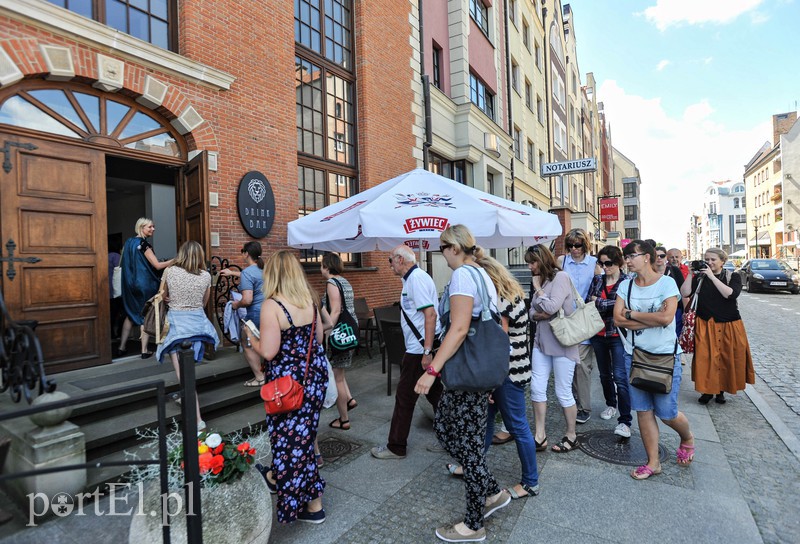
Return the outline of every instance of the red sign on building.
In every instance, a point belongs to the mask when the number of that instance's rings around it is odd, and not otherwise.
[[[600,221],[619,221],[618,198],[600,198]]]

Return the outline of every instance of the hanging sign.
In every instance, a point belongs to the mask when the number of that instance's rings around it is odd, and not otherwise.
[[[569,174],[585,172],[594,172],[597,168],[596,158],[583,158],[568,161],[549,163],[541,163],[541,177],[547,177],[564,174]]]
[[[266,237],[273,225],[275,212],[275,198],[270,184],[265,175],[257,171],[251,171],[244,175],[240,183],[237,196],[237,205],[239,218],[246,232],[252,237],[257,239]]]
[[[619,221],[619,215],[618,198],[600,198],[600,221]]]

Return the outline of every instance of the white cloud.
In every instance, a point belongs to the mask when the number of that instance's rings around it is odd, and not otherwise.
[[[659,98],[647,98],[628,94],[613,79],[602,82],[598,90],[598,99],[603,101],[607,118],[610,125],[613,146],[634,162],[639,169],[642,182],[641,200],[642,236],[655,239],[671,246],[684,247],[690,214],[701,211],[703,191],[711,181],[742,178],[745,164],[771,135],[771,120],[747,130],[732,130],[715,121],[713,104],[705,99],[687,107],[679,117],[671,116],[664,109]]]
[[[662,31],[671,26],[682,24],[698,24],[709,23],[724,24],[732,21],[742,14],[752,10],[762,4],[764,0],[657,0],[656,5],[646,8],[643,13],[648,20],[656,25],[658,29]]]
[[[668,60],[664,59],[659,62],[656,68],[657,71],[662,71],[667,66],[672,63]]]

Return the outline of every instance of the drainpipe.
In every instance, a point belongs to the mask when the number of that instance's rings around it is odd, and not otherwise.
[[[543,0],[542,15],[542,22],[544,30],[545,43],[543,43],[544,66],[545,94],[545,108],[547,136],[547,148],[548,162],[552,162],[551,144],[552,140],[551,127],[550,109],[549,105],[552,99],[549,83],[548,72],[550,64],[548,57],[549,46],[548,29],[546,22],[547,8],[543,6],[545,2]],[[552,179],[548,176],[549,202],[549,206],[552,207],[553,199],[553,184]]]
[[[429,164],[429,149],[432,145],[432,127],[430,97],[430,79],[425,70],[425,57],[423,11],[423,0],[418,0],[419,39],[420,59],[420,70],[422,86],[424,113],[424,128],[425,138],[423,142],[423,168],[427,171]]]
[[[512,138],[512,143],[514,138],[513,129],[512,96],[511,73],[510,56],[509,43],[508,2],[504,1],[504,29],[505,57],[506,75],[508,122],[508,133]],[[511,189],[511,200],[515,202],[515,155],[513,151],[513,143],[510,161]],[[505,194],[501,196],[505,199]]]

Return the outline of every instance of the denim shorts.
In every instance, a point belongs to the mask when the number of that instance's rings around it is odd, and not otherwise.
[[[676,418],[678,414],[678,401],[677,401],[682,375],[682,368],[680,362],[680,355],[676,355],[673,376],[672,388],[670,394],[661,394],[648,392],[633,386],[629,387],[631,405],[631,409],[638,412],[647,411],[654,411],[656,416],[662,420],[670,420]],[[630,376],[632,359],[632,355],[626,352],[625,355],[625,365],[628,376]]]

